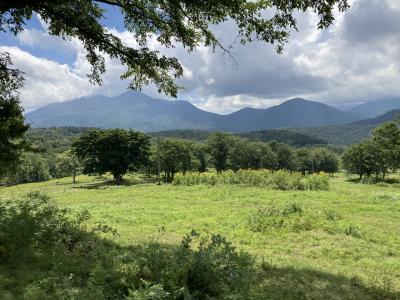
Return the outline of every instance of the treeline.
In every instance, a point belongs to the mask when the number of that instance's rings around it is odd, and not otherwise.
[[[310,148],[295,148],[281,142],[254,142],[229,134],[217,132],[209,135],[205,141],[195,141],[172,138],[152,138],[148,135],[131,130],[114,129],[106,130],[99,130],[91,129],[81,136],[76,138],[65,151],[56,151],[52,148],[46,153],[25,153],[18,168],[7,180],[12,183],[20,183],[46,181],[52,178],[71,176],[75,179],[77,174],[98,174],[111,173],[117,183],[121,182],[124,175],[129,172],[139,171],[150,176],[160,176],[163,181],[171,182],[177,172],[185,173],[191,171],[205,172],[212,169],[218,172],[228,170],[255,169],[284,170],[300,172],[304,174],[321,172],[332,173],[338,171],[338,157],[334,151],[322,147]]]
[[[71,176],[74,184],[77,176],[82,170],[80,162],[73,150],[67,150],[61,153],[56,153],[26,152],[21,155],[19,163],[16,168],[3,179],[6,183],[11,184],[38,182],[46,181],[51,179],[67,177]]]
[[[368,179],[375,174],[375,178],[384,180],[389,172],[395,172],[400,169],[400,125],[399,121],[392,121],[382,125],[374,130],[370,138],[359,144],[349,147],[345,152],[342,158],[344,167],[350,174],[358,174],[361,180],[363,178]]]
[[[184,173],[191,171],[205,172],[210,168],[214,169],[218,172],[229,170],[254,169],[285,170],[306,173],[316,173],[320,172],[333,173],[338,171],[339,163],[338,156],[331,150],[322,147],[312,148],[293,148],[286,144],[277,142],[263,143],[265,142],[252,142],[248,140],[224,133],[217,132],[211,134],[205,142],[196,142],[169,138],[167,139],[159,139],[159,142],[152,145],[149,163],[146,169],[147,173],[152,175],[157,174],[159,166],[165,180],[170,181],[174,178],[175,173],[180,172]]]

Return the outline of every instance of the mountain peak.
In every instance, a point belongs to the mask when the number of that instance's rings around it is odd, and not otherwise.
[[[201,110],[188,101],[180,100],[169,101],[150,97],[139,91],[129,90],[120,95],[113,97],[95,96],[85,99],[74,100],[58,104],[57,106],[47,106],[26,114],[27,121],[31,123],[33,127],[52,127],[69,126],[115,128],[131,128],[148,132],[153,131],[179,129],[196,129],[219,130],[238,132],[273,129],[287,127],[296,127],[343,124],[355,121],[351,115],[324,104],[299,98],[291,99],[280,105],[265,109],[245,108],[229,115],[221,115]]]

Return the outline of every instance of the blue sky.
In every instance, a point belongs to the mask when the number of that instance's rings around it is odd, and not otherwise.
[[[299,15],[300,31],[292,34],[290,42],[285,48],[283,55],[278,55],[270,44],[256,43],[245,46],[234,43],[233,53],[235,64],[220,51],[213,52],[209,49],[202,47],[190,54],[181,47],[166,49],[160,46],[154,39],[150,39],[150,47],[166,55],[178,57],[184,68],[184,77],[177,82],[185,88],[179,95],[179,99],[185,99],[206,110],[222,113],[228,113],[247,106],[261,108],[278,104],[289,98],[301,97],[343,107],[363,102],[400,96],[400,4],[398,0],[352,0],[350,12],[338,14],[335,24],[327,30],[321,31],[316,29],[317,17],[308,12]],[[100,94],[111,96],[125,92],[128,82],[118,79],[124,69],[118,61],[107,59],[108,70],[104,77],[104,84],[100,87],[91,85],[85,75],[88,71],[88,65],[84,59],[85,51],[78,40],[67,41],[47,35],[45,23],[35,17],[27,23],[26,30],[16,37],[10,34],[0,33],[0,51],[6,51],[10,53],[16,66],[26,72],[26,80],[22,95],[22,102],[27,111],[51,103],[65,101],[80,97]],[[123,20],[118,9],[105,6],[107,10],[103,24],[128,44],[134,45],[132,36],[124,29]],[[236,30],[230,22],[215,27],[215,32],[224,45],[229,45],[236,40]],[[154,86],[144,87],[144,92],[154,97],[169,98],[158,94]]]

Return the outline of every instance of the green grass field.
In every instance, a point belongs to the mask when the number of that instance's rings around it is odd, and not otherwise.
[[[384,184],[368,185],[349,181],[342,175],[336,175],[331,181],[330,191],[279,191],[253,187],[249,188],[237,186],[177,186],[165,184],[158,186],[139,177],[129,177],[130,184],[122,186],[107,185],[106,178],[79,176],[77,184],[71,184],[69,178],[42,183],[0,188],[0,199],[10,199],[31,191],[44,191],[59,204],[77,210],[88,209],[92,216],[90,223],[95,224],[100,222],[114,227],[119,233],[112,239],[123,246],[141,244],[153,239],[168,244],[176,244],[193,229],[203,235],[218,233],[226,237],[234,246],[255,256],[259,267],[265,271],[256,288],[261,299],[393,299],[400,299],[400,188],[398,184]],[[305,218],[298,227],[270,229],[260,232],[253,232],[248,222],[260,207],[283,207],[294,203],[300,205],[304,211]]]

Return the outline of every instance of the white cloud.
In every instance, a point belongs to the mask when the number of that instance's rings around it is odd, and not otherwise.
[[[23,51],[16,47],[7,47],[1,46],[0,51],[10,53],[15,66],[25,72],[25,83],[21,93],[22,102],[24,107],[28,110],[51,103],[63,101],[83,96],[92,93],[93,87],[86,79],[78,76],[71,71],[68,65],[64,65],[42,58],[35,57],[27,52]]]

